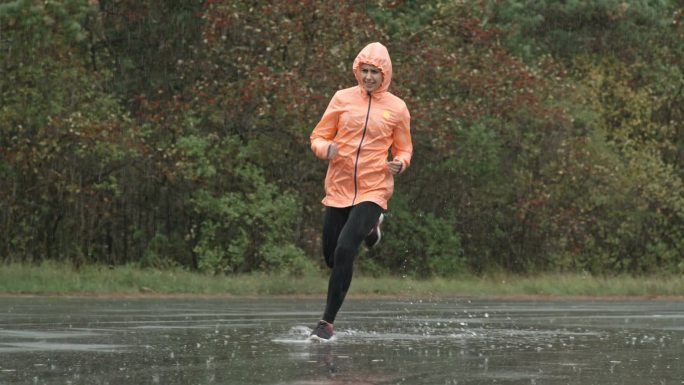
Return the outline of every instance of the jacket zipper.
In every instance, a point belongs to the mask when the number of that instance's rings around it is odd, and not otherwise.
[[[354,205],[357,197],[358,189],[357,177],[358,171],[358,163],[360,155],[361,148],[364,140],[367,129],[370,111],[371,105],[371,100],[372,98],[370,93],[368,93],[369,102],[368,103],[368,108],[362,135],[357,151],[355,163],[354,176],[354,196],[352,202],[352,206]]]

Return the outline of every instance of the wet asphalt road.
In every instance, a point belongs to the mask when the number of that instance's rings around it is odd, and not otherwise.
[[[51,298],[0,298],[0,384],[304,384],[540,384],[661,385],[684,384],[684,301],[574,301],[493,300],[458,298],[434,300],[347,300],[336,323],[337,338],[331,343],[313,343],[305,339],[323,310],[323,299],[266,298],[262,299],[135,299]]]

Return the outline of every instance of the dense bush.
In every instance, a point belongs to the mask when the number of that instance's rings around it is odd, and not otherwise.
[[[371,258],[374,263],[387,271],[419,276],[429,276],[433,275],[446,276],[461,274],[465,272],[465,262],[459,234],[454,231],[451,222],[445,218],[440,218],[416,208],[403,197],[396,197],[391,212],[386,217],[383,227],[384,231],[387,235],[382,242],[382,248],[371,252]]]

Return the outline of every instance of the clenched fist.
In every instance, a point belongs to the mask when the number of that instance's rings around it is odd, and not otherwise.
[[[392,175],[396,175],[402,170],[403,164],[400,160],[396,159],[395,159],[390,162],[388,162],[388,166],[389,170]]]

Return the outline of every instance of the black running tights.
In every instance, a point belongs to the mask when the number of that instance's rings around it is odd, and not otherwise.
[[[327,300],[325,311],[323,315],[323,320],[332,324],[343,302],[352,280],[354,258],[358,253],[360,246],[379,218],[383,208],[372,202],[363,202],[353,206],[342,208],[326,207],[322,238],[323,252],[326,264],[332,269],[328,287]]]

